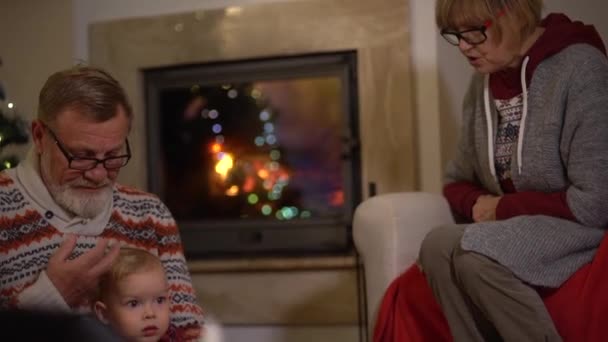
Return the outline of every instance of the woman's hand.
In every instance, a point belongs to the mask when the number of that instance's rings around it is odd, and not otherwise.
[[[472,209],[472,215],[474,222],[495,221],[496,219],[496,208],[502,196],[482,195],[478,197],[478,198]]]

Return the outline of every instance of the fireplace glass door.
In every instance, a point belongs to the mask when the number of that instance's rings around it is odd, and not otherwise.
[[[145,70],[148,133],[148,166],[150,190],[160,196],[174,215],[180,228],[187,254],[196,255],[327,252],[345,251],[350,245],[350,229],[353,210],[360,200],[356,83],[356,55],[352,52],[219,63]]]

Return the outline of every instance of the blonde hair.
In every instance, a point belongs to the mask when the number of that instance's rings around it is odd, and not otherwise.
[[[161,268],[164,273],[164,268],[158,257],[142,249],[123,247],[120,251],[118,256],[108,271],[101,276],[98,287],[98,291],[95,295],[95,300],[104,300],[111,291],[115,290],[116,284],[128,276],[137,273]]]
[[[454,29],[458,27],[476,26],[481,25],[490,19],[495,24],[500,15],[504,14],[505,17],[510,17],[520,25],[520,39],[532,33],[539,24],[541,20],[541,15],[543,4],[543,0],[437,0],[436,5],[436,24],[441,29],[449,28]],[[501,25],[494,25],[495,29],[494,32],[499,42],[502,38],[502,29]]]

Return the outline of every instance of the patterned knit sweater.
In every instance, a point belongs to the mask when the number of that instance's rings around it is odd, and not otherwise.
[[[108,238],[110,242],[146,250],[159,257],[165,267],[169,288],[171,323],[177,331],[202,331],[202,309],[198,306],[187,268],[176,223],[166,206],[155,196],[127,187],[115,185],[112,200],[105,213],[91,220],[70,218],[58,207],[51,204],[49,195],[36,171],[37,164],[31,152],[28,160],[17,168],[0,173],[0,308],[40,308],[56,310],[71,310],[46,275],[45,269],[50,257],[60,246],[66,233],[75,233],[78,238],[72,257],[81,255],[94,247],[100,238]],[[84,302],[79,311],[83,311],[86,307]]]

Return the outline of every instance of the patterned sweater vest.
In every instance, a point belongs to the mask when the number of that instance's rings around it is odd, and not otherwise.
[[[130,188],[118,185],[114,187],[113,198],[114,204],[109,222],[100,236],[79,236],[72,257],[78,257],[94,247],[98,239],[103,237],[126,246],[144,249],[159,257],[165,268],[169,285],[171,325],[180,330],[188,330],[202,327],[202,310],[197,304],[196,299],[182,249],[178,230],[175,221],[166,206],[155,196]],[[10,176],[3,171],[0,175],[0,308],[19,307],[19,294],[35,282],[42,271],[46,269],[49,258],[59,247],[63,240],[63,234],[50,224],[41,213],[31,208],[30,203]]]
[[[498,119],[495,146],[495,163],[496,173],[500,182],[511,178],[511,168],[512,156],[518,139],[523,107],[523,95],[521,94],[509,99],[501,100],[499,99],[495,100],[496,109],[498,113]]]

